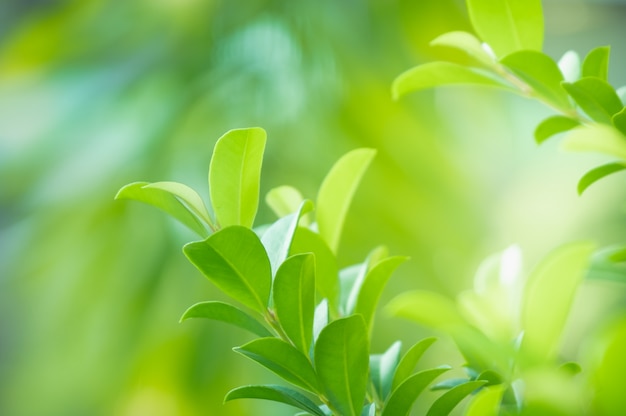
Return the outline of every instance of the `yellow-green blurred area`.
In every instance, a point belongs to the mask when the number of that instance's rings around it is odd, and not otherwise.
[[[245,400],[222,404],[224,393],[240,384],[280,383],[272,374],[230,350],[250,339],[248,334],[212,321],[177,323],[182,311],[195,302],[224,297],[185,260],[180,247],[195,237],[152,207],[113,199],[117,190],[128,182],[173,180],[186,183],[208,197],[207,172],[212,148],[218,137],[231,128],[261,126],[269,132],[262,179],[262,193],[278,185],[294,185],[311,199],[329,167],[344,153],[360,146],[379,150],[359,189],[347,221],[340,249],[341,267],[359,262],[378,244],[388,245],[392,254],[409,255],[412,260],[400,268],[383,295],[382,304],[403,291],[422,287],[452,296],[471,285],[472,276],[481,259],[514,243],[521,244],[528,269],[554,247],[572,240],[594,240],[600,247],[626,242],[624,174],[606,178],[578,198],[575,183],[586,170],[606,160],[601,156],[560,152],[557,139],[537,148],[532,137],[534,125],[551,112],[536,102],[485,89],[461,87],[418,93],[394,103],[389,88],[394,77],[412,66],[447,55],[448,51],[428,47],[429,41],[448,30],[470,30],[463,0],[237,1],[199,0],[2,0],[0,10],[0,415],[121,415],[125,416],[294,414],[291,408],[266,402]],[[547,53],[557,59],[570,48],[583,55],[596,46],[612,44],[609,80],[617,87],[626,84],[624,34],[626,1],[545,1]],[[411,343],[428,334],[422,328],[378,314],[372,352],[382,352],[397,338]],[[462,361],[446,342],[434,345],[431,362],[461,365]],[[597,309],[622,286],[597,284],[588,304]],[[257,225],[275,219],[265,204],[261,204]],[[582,327],[593,327],[585,313],[579,313]]]

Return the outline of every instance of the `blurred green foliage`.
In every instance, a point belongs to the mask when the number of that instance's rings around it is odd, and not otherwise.
[[[623,176],[615,175],[577,198],[575,180],[600,160],[588,155],[561,155],[551,143],[538,150],[532,142],[532,127],[547,111],[522,99],[471,88],[424,93],[399,103],[391,100],[390,84],[402,70],[448,52],[427,46],[431,39],[450,30],[470,30],[462,0],[395,0],[292,2],[257,0],[237,3],[213,0],[55,1],[7,0],[0,7],[0,415],[102,415],[291,414],[281,407],[262,402],[238,401],[222,405],[224,393],[244,380],[273,381],[270,375],[230,351],[230,345],[245,343],[247,335],[217,323],[193,322],[180,325],[177,319],[190,303],[221,297],[184,259],[180,246],[194,237],[177,224],[144,207],[112,200],[118,187],[133,180],[177,180],[209,193],[198,172],[206,172],[214,142],[227,129],[258,125],[269,131],[261,192],[286,183],[299,187],[309,199],[332,163],[346,151],[363,145],[379,150],[351,209],[339,251],[344,266],[359,261],[374,245],[387,244],[393,253],[412,256],[383,296],[382,303],[406,289],[425,288],[450,296],[468,287],[480,259],[512,243],[520,243],[531,264],[555,246],[575,238],[595,239],[602,246],[623,241],[626,224],[618,207],[623,199]],[[573,47],[583,54],[599,44],[614,44],[611,67],[620,68],[626,59],[620,43],[625,6],[616,4],[546,1],[547,52],[556,56]],[[380,333],[415,341],[425,335],[413,326],[381,317]],[[591,311],[606,309],[620,301],[621,291],[597,283]],[[574,333],[581,338],[594,324],[580,313]],[[269,208],[262,207],[259,224],[272,219]],[[624,337],[606,340],[617,350]],[[383,340],[371,352],[380,352],[389,345]],[[611,381],[610,367],[597,376]]]

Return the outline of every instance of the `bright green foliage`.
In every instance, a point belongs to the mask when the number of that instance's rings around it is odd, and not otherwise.
[[[611,120],[613,125],[623,134],[626,136],[626,107],[625,107],[617,113],[613,115]]]
[[[564,83],[563,86],[582,110],[594,120],[600,123],[610,124],[612,116],[620,111],[623,107],[621,101],[612,87],[607,82],[595,77],[585,77],[573,83]]]
[[[540,0],[467,0],[467,5],[471,22],[478,35],[491,47],[499,58],[516,51],[528,49],[533,50],[541,50],[543,42],[543,14]]]
[[[392,382],[392,389],[396,388],[412,374],[416,365],[419,360],[426,351],[437,339],[432,337],[430,338],[426,338],[420,341],[411,347],[400,360],[395,371]]]
[[[257,210],[259,198],[260,174],[266,139],[265,130],[258,128],[230,130],[217,141],[211,161],[209,173],[209,187],[211,199],[218,224],[223,227],[234,225],[252,226]]]
[[[462,31],[455,31],[446,33],[431,41],[430,46],[443,46],[453,48],[465,53],[470,57],[475,60],[476,63],[487,68],[494,68],[495,62],[495,58],[488,53],[483,47],[480,40],[477,37],[470,33]]]
[[[298,208],[304,200],[299,190],[293,187],[285,185],[273,189],[268,192],[265,199],[267,204],[279,218],[281,218],[298,210]]]
[[[626,169],[626,164],[622,163],[610,163],[593,169],[588,172],[579,180],[578,187],[578,193],[581,194],[591,185],[604,177],[619,171]]]
[[[227,394],[224,400],[226,402],[232,400],[246,398],[251,398],[269,400],[284,403],[298,408],[304,410],[309,414],[320,416],[325,416],[325,413],[312,401],[304,395],[295,390],[277,385],[257,385],[255,386],[245,386],[234,389]]]
[[[268,337],[272,335],[267,328],[256,319],[239,309],[231,305],[217,301],[199,302],[187,309],[181,318],[181,322],[191,318],[202,318],[215,320],[225,322],[247,330],[261,337]]]
[[[423,390],[439,376],[449,370],[451,367],[443,367],[434,369],[424,370],[410,376],[396,387],[392,392],[385,404],[382,416],[400,416],[407,415],[415,401]]]
[[[549,138],[556,134],[568,131],[580,125],[578,120],[563,116],[556,115],[558,116],[552,116],[542,121],[537,127],[534,134],[536,142],[540,144]]]
[[[457,405],[460,401],[479,388],[486,384],[486,381],[471,381],[455,386],[441,396],[437,398],[425,416],[435,416],[449,414]]]
[[[602,47],[598,47],[589,52],[585,58],[582,65],[582,77],[595,77],[608,82],[608,73],[610,49],[609,45]]]
[[[469,404],[464,416],[497,416],[504,389],[502,385],[496,385],[483,388],[477,393]]]
[[[592,152],[597,152],[620,158],[626,161],[626,141],[621,133],[617,130],[609,126],[602,124],[589,124],[577,127],[573,129],[567,134],[562,143],[563,148],[573,151]]]
[[[374,389],[379,400],[384,401],[390,392],[392,387],[393,378],[400,360],[401,342],[397,341],[386,351],[382,354],[374,355],[370,355],[370,375]]]

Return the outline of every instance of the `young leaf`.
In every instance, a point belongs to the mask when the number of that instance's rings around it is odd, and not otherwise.
[[[312,401],[298,391],[277,385],[251,385],[239,387],[228,392],[224,400],[226,402],[237,399],[249,398],[269,400],[286,404],[304,410],[309,414],[317,416],[326,416],[324,412]]]
[[[367,274],[359,292],[354,312],[362,315],[368,328],[371,328],[373,317],[381,294],[387,282],[398,266],[407,260],[407,257],[396,256],[383,260],[371,269]]]
[[[489,386],[482,389],[478,392],[470,402],[464,416],[497,416],[504,391],[504,386],[500,385],[495,385],[493,386]]]
[[[266,132],[260,128],[232,129],[224,134],[216,143],[210,164],[209,175],[209,185],[210,195],[217,221],[219,226],[240,225],[248,227],[252,227],[258,207],[260,180],[260,173],[266,140]]]
[[[573,83],[562,83],[563,87],[586,114],[594,120],[601,123],[610,124],[612,116],[620,111],[623,107],[622,103],[614,89],[607,82],[595,77],[585,77]]]
[[[570,131],[562,141],[562,147],[567,150],[590,152],[598,152],[614,156],[621,159],[626,160],[626,137],[613,127],[600,124],[591,124],[577,127]]]
[[[233,348],[234,351],[243,355],[259,363],[287,381],[308,391],[313,392],[317,392],[318,390],[315,372],[307,357],[287,342],[277,338],[272,337],[270,338],[260,338],[252,341],[242,346]]]
[[[414,402],[425,388],[435,379],[440,375],[449,370],[452,367],[446,366],[440,368],[425,370],[412,375],[401,383],[398,387],[394,389],[386,402],[385,402],[381,416],[404,416],[408,414]],[[441,413],[442,415],[447,413]]]
[[[478,85],[495,87],[515,91],[511,86],[489,74],[476,69],[449,62],[432,62],[417,66],[402,73],[393,81],[392,88],[392,95],[395,100],[411,92],[447,85]]]
[[[521,50],[508,55],[501,59],[501,63],[511,70],[517,76],[533,88],[535,94],[550,102],[558,108],[565,109],[571,108],[571,104],[566,92],[560,87],[563,80],[563,75],[557,65],[550,57],[539,51],[529,50]]]
[[[203,241],[188,243],[183,250],[188,259],[212,282],[225,293],[245,305],[264,315],[269,299],[271,280],[270,264],[266,253],[259,239],[252,230],[239,226],[232,226],[220,230]]]
[[[608,81],[608,67],[610,50],[610,46],[605,46],[601,47],[598,47],[589,52],[583,61],[582,70],[582,77],[594,77],[599,78],[604,81]]]
[[[578,194],[580,195],[590,186],[594,183],[603,178],[613,173],[621,171],[626,169],[626,164],[622,163],[609,163],[593,169],[589,171],[579,180],[578,187]]]
[[[336,162],[321,184],[317,199],[317,211],[316,216],[320,235],[324,238],[333,253],[337,253],[340,237],[347,211],[357,187],[367,167],[375,155],[376,151],[372,149],[356,149],[346,154]]]
[[[586,243],[565,245],[546,257],[529,276],[523,300],[521,317],[524,334],[521,347],[522,351],[531,362],[549,360],[556,355],[567,317],[577,289],[586,272],[590,256],[594,248],[592,244]]]
[[[471,23],[478,35],[492,47],[498,57],[506,55],[519,50],[528,49],[542,51],[544,25],[541,0],[466,0]]]
[[[421,340],[411,347],[402,358],[397,366],[392,382],[392,390],[394,390],[411,375],[419,360],[425,352],[437,339],[433,337],[429,337]]]
[[[206,229],[197,216],[192,213],[175,195],[168,191],[156,188],[146,188],[151,183],[145,182],[136,182],[127,185],[120,189],[114,199],[131,199],[151,205],[162,210],[175,218],[190,229],[202,237],[206,237],[208,233]]]
[[[385,353],[377,355],[372,355],[370,358],[370,376],[377,395],[380,399],[384,401],[391,391],[393,378],[400,359],[401,341],[396,341]]]
[[[570,50],[564,54],[558,62],[558,66],[564,78],[568,82],[575,82],[580,78],[581,70],[580,58],[577,52]]]
[[[463,399],[486,383],[485,381],[471,381],[457,386],[451,389],[436,399],[427,413],[426,416],[437,416],[449,414]]]
[[[146,185],[145,188],[154,189],[159,189],[170,193],[186,204],[190,209],[194,213],[208,224],[211,228],[215,229],[213,222],[202,199],[196,191],[186,185],[175,182],[157,182]]]
[[[341,286],[341,304],[346,315],[354,313],[358,298],[367,275],[375,265],[388,256],[388,252],[387,248],[383,246],[379,246],[370,252],[365,262],[342,270],[340,274]]]
[[[315,345],[314,357],[315,361],[315,366],[322,389],[334,409],[344,416],[360,416],[367,389],[369,356],[368,350],[369,342],[364,321],[358,314],[349,317],[336,320],[332,322],[322,330]]]
[[[191,318],[204,318],[225,322],[244,329],[262,337],[271,337],[272,335],[265,326],[248,314],[233,306],[219,301],[210,301],[208,302],[201,302],[193,305],[187,309],[181,318],[181,322]]]
[[[313,335],[313,327],[315,303],[315,268],[314,255],[310,253],[296,255],[289,258],[282,264],[276,275],[273,288],[274,305],[280,324],[287,335],[296,347],[305,354],[308,354]]]
[[[626,107],[624,107],[624,108],[614,115],[613,115],[612,119],[612,123],[622,134],[626,136]]]
[[[552,136],[556,134],[570,130],[580,125],[580,124],[577,120],[563,116],[552,116],[542,121],[535,130],[534,134],[536,142],[540,144]]]
[[[313,209],[313,203],[309,200],[305,200],[301,204],[297,211],[279,219],[275,222],[266,230],[261,239],[270,259],[272,274],[274,276],[282,263],[286,260],[289,254],[291,245],[294,238],[300,217]]]
[[[495,61],[493,57],[486,52],[482,45],[480,40],[470,33],[462,31],[454,31],[441,35],[429,43],[432,46],[443,46],[457,49],[462,51],[471,57],[478,63],[486,67],[490,68],[495,66]]]
[[[266,195],[266,203],[279,218],[280,218],[297,211],[304,200],[299,190],[290,186],[281,186],[271,189]]]

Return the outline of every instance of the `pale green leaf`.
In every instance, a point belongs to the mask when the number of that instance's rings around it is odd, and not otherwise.
[[[587,270],[589,259],[594,247],[588,243],[578,243],[564,246],[551,253],[537,266],[530,275],[526,286],[522,306],[521,317],[522,327],[524,334],[521,347],[527,359],[531,362],[550,360],[556,356],[566,321],[576,292]]]
[[[624,107],[624,108],[614,115],[613,115],[611,120],[616,129],[618,129],[622,134],[626,136],[626,107]]]
[[[623,107],[620,99],[612,86],[605,81],[594,77],[585,77],[573,83],[562,83],[563,87],[586,114],[594,120],[601,123],[610,124],[612,116],[620,111]]]
[[[414,402],[430,383],[436,379],[440,375],[449,370],[451,367],[446,366],[434,369],[424,370],[410,376],[395,388],[393,390],[387,401],[385,402],[381,416],[404,416],[408,414]]]
[[[430,337],[421,340],[412,346],[401,359],[394,374],[392,384],[392,390],[399,386],[403,382],[412,374],[419,360],[430,346],[436,341],[436,338]]]
[[[341,285],[341,305],[346,315],[354,313],[359,296],[367,275],[375,265],[388,256],[388,249],[383,246],[379,246],[370,252],[365,260],[362,264],[356,265],[344,270],[340,273]],[[364,316],[367,324],[368,319]]]
[[[317,416],[327,416],[312,400],[295,390],[278,385],[251,385],[239,387],[228,392],[224,400],[226,402],[237,399],[242,399],[247,398],[268,400],[283,403],[304,410],[309,414]]]
[[[551,103],[558,108],[565,109],[572,108],[567,94],[560,85],[563,81],[563,76],[557,65],[550,57],[539,51],[529,50],[521,50],[508,55],[501,59],[501,63],[504,65],[533,89],[533,94],[538,96]]]
[[[626,164],[622,163],[609,163],[593,169],[589,171],[579,180],[578,186],[578,190],[579,196],[590,186],[599,180],[609,175],[626,169]]]
[[[362,416],[376,416],[376,404],[374,403],[370,403],[372,404],[365,405],[362,410],[361,415]]]
[[[447,415],[466,397],[486,383],[485,381],[471,381],[457,386],[451,389],[436,399],[427,413],[426,416],[436,416]]]
[[[392,315],[415,321],[416,322],[427,327],[446,331],[452,327],[466,324],[466,322],[460,314],[455,303],[450,299],[444,296],[434,292],[418,290],[402,294],[392,300],[386,308]]]
[[[212,282],[225,293],[234,299],[264,315],[268,304],[271,284],[270,264],[266,253],[259,239],[253,231],[247,228],[239,226],[232,226],[220,230],[203,241],[195,242],[185,245],[184,252],[188,259]]]
[[[610,323],[593,341],[593,345],[598,352],[596,356],[598,361],[592,375],[595,389],[593,403],[597,415],[608,416],[622,416],[626,407],[626,395],[624,391],[623,378],[626,373],[626,361],[623,356],[626,349],[626,317],[621,313],[617,319],[612,319]]]
[[[498,416],[500,405],[504,391],[504,385],[495,385],[493,386],[489,386],[482,389],[472,399],[468,405],[465,416]]]
[[[577,52],[570,50],[565,52],[558,62],[558,66],[566,82],[573,82],[577,81],[580,77],[581,73],[581,65],[580,58]]]
[[[608,72],[610,48],[609,46],[602,46],[591,50],[585,58],[582,65],[582,77],[596,77],[608,82]]]
[[[464,52],[476,61],[476,62],[489,68],[495,67],[495,59],[488,53],[484,49],[481,42],[477,37],[470,33],[462,31],[453,31],[441,35],[429,43],[432,46],[443,46],[457,49]]]
[[[562,141],[562,145],[564,149],[573,151],[596,152],[607,154],[621,159],[626,160],[626,137],[613,127],[600,124],[591,124],[577,127],[570,131]]]
[[[406,94],[411,92],[443,86],[450,85],[475,85],[495,87],[515,91],[510,85],[488,73],[480,70],[449,62],[432,62],[417,66],[402,73],[393,81],[392,88],[392,95],[395,100]]]
[[[617,89],[616,92],[621,101],[624,106],[626,106],[626,86],[622,86]]]
[[[313,335],[313,327],[315,303],[315,265],[313,253],[295,255],[288,258],[279,268],[274,281],[273,292],[274,305],[278,319],[284,331],[296,347],[305,354],[308,354]]]
[[[330,321],[329,310],[329,304],[327,299],[323,299],[316,307],[314,312],[313,333],[313,338],[314,342],[316,342],[322,330],[327,326]]]
[[[285,185],[271,189],[266,195],[266,203],[279,218],[281,218],[297,211],[304,200],[299,190],[293,187]]]
[[[540,144],[549,138],[556,134],[568,131],[580,125],[580,124],[577,120],[563,116],[552,116],[542,121],[535,130],[534,134],[536,142]]]
[[[495,52],[498,58],[519,50],[529,49],[538,51],[542,50],[544,25],[541,0],[466,0],[471,23],[476,32]]]
[[[358,314],[349,317],[336,320],[332,322],[322,330],[315,345],[315,367],[323,392],[333,407],[343,416],[355,416],[360,415],[365,398],[368,380],[369,354],[368,350],[369,342],[364,321]]]
[[[372,380],[372,383],[379,398],[384,401],[391,391],[392,387],[393,378],[400,360],[401,341],[397,341],[382,354],[372,355],[370,358],[370,376]]]
[[[231,129],[217,141],[211,160],[209,172],[209,185],[211,201],[218,225],[224,227],[231,225],[242,225],[248,227],[252,227],[258,207],[259,198],[260,174],[266,139],[266,132],[260,128]]]
[[[348,209],[358,185],[366,169],[375,155],[376,150],[363,148],[354,150],[346,154],[337,161],[323,180],[317,198],[317,208],[316,217],[320,235],[324,238],[333,253],[337,253],[340,238],[344,222]]]
[[[196,215],[189,210],[176,196],[169,192],[161,189],[147,188],[150,183],[146,182],[136,182],[127,185],[120,189],[114,199],[130,199],[148,204],[160,209],[167,213],[195,232],[202,237],[206,237],[208,234],[205,227]]]
[[[248,314],[233,306],[219,301],[209,301],[207,302],[201,302],[193,305],[187,309],[181,318],[181,322],[191,318],[203,318],[225,322],[247,330],[261,337],[270,337],[272,335],[265,326]]]
[[[235,347],[233,350],[259,363],[287,381],[306,390],[313,392],[318,392],[316,374],[311,364],[305,355],[290,344],[278,338],[270,337],[272,338],[259,338],[239,347]]]
[[[188,206],[192,212],[205,221],[211,228],[215,229],[213,222],[202,199],[196,191],[186,185],[175,182],[158,182],[154,183],[151,183],[145,186],[145,188],[155,189],[159,189],[170,193],[176,197]]]

